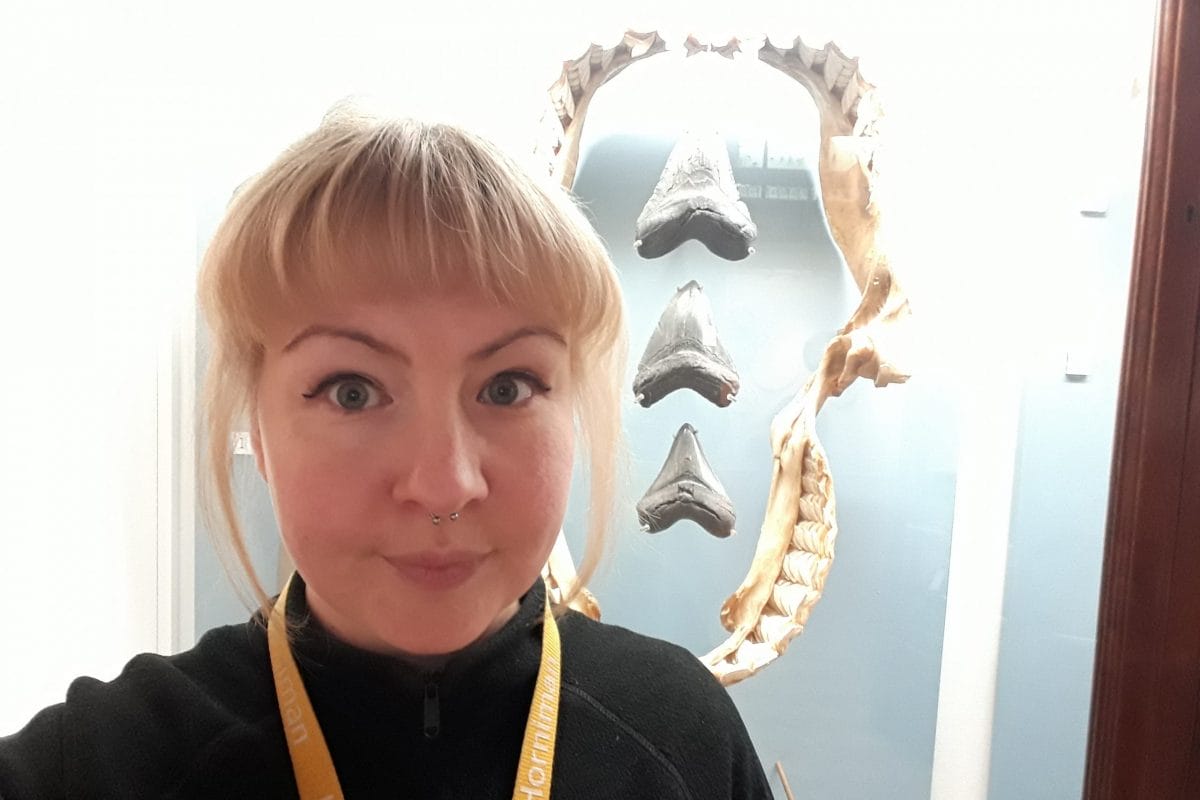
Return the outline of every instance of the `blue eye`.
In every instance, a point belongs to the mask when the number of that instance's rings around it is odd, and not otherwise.
[[[495,376],[484,388],[479,396],[479,400],[487,404],[501,406],[512,406],[529,400],[533,395],[548,392],[550,388],[535,377],[526,373],[506,372]]]
[[[354,382],[343,382],[334,387],[333,394],[336,403],[347,410],[360,410],[366,407],[370,399],[370,390],[365,384]]]
[[[370,381],[359,375],[332,375],[322,381],[310,392],[301,395],[307,399],[313,399],[323,396],[340,409],[347,412],[356,412],[380,405],[383,401],[382,392]]]

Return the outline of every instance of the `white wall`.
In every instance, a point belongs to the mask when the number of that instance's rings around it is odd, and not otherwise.
[[[180,98],[165,89],[178,55],[162,45],[125,49],[115,20],[100,19],[85,10],[39,6],[36,11],[6,3],[0,25],[5,41],[0,50],[0,117],[4,129],[0,158],[0,360],[0,418],[6,423],[0,441],[0,630],[5,652],[0,663],[0,734],[16,729],[38,708],[63,697],[69,679],[86,672],[110,678],[133,653],[156,644],[157,360],[171,310],[166,303],[171,275],[187,267],[188,216],[185,185],[176,179],[184,162],[178,149]]]

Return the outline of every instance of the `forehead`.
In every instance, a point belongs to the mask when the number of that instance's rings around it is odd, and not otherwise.
[[[303,303],[273,317],[265,327],[267,352],[281,353],[298,350],[301,342],[310,338],[338,339],[361,342],[381,351],[421,348],[447,353],[505,341],[515,333],[519,339],[542,340],[569,348],[569,333],[555,317],[542,309],[498,301],[479,292],[467,291],[432,292],[352,297],[334,301]]]

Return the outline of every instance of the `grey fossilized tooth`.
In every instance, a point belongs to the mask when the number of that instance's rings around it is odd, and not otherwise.
[[[657,258],[670,252],[690,238],[700,241],[713,253],[727,260],[742,260],[752,252],[751,245],[758,233],[744,202],[740,200],[724,140],[719,134],[713,132],[703,135],[685,134],[672,150],[662,174],[636,222],[637,252],[645,258]]]
[[[725,538],[734,533],[735,514],[732,503],[701,449],[696,431],[690,424],[684,423],[676,434],[668,457],[655,480],[636,506],[640,523],[645,531],[653,533],[662,531],[682,519],[692,520],[716,537]]]
[[[644,407],[648,407],[677,389],[690,388],[720,407],[728,406],[740,388],[739,377],[730,357],[719,340],[712,317],[710,302],[699,284],[693,280],[680,287],[662,314],[639,363],[633,386],[637,401]]]

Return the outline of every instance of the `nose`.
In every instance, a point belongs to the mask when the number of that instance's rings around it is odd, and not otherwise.
[[[404,438],[393,445],[399,449],[401,468],[393,484],[392,495],[395,501],[421,514],[445,517],[485,498],[489,490],[483,468],[485,443],[480,433],[473,428],[462,409],[443,408],[439,413],[423,415],[406,428]]]

